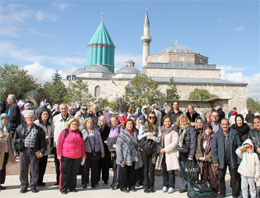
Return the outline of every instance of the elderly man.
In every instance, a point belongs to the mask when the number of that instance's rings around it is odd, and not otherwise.
[[[79,129],[82,130],[85,128],[85,122],[88,117],[89,117],[88,113],[88,109],[86,105],[82,105],[80,111],[77,112],[74,117],[78,119],[80,121],[80,125]]]
[[[238,172],[237,171],[240,160],[237,156],[235,152],[237,148],[241,145],[241,142],[239,137],[236,131],[231,128],[229,128],[229,123],[228,119],[225,118],[221,120],[221,129],[216,133],[214,135],[212,142],[211,149],[213,162],[214,166],[218,167],[218,175],[219,191],[219,195],[218,197],[224,198],[226,194],[225,179],[226,172],[227,168],[228,165],[229,169],[230,175],[231,176],[232,194],[233,198],[239,197],[240,188],[238,187],[240,186],[239,181],[240,176]]]
[[[213,110],[211,114],[211,120],[210,125],[211,123],[212,127],[214,133],[218,132],[218,131],[220,128],[220,120],[219,113],[215,110]]]
[[[12,134],[13,134],[18,126],[21,122],[21,117],[20,110],[17,104],[15,103],[16,99],[15,95],[13,94],[9,94],[7,98],[7,102],[9,106],[8,115],[9,119],[8,122],[9,120],[8,127],[9,127]]]
[[[56,148],[56,144],[58,139],[58,137],[62,130],[64,130],[68,121],[74,117],[68,113],[68,106],[65,104],[61,104],[59,107],[61,113],[57,115],[53,118],[54,136],[54,152],[55,158],[56,176],[56,181],[55,185],[59,185],[60,171],[60,162],[57,158]]]
[[[248,136],[248,138],[252,140],[254,147],[254,151],[258,154],[259,160],[260,158],[260,116],[256,116],[253,120],[254,125],[254,129],[250,129]]]
[[[14,153],[14,156],[18,156],[18,151],[20,154],[20,176],[21,188],[20,192],[23,193],[27,192],[28,184],[28,171],[30,166],[30,187],[32,192],[35,193],[40,192],[37,188],[37,184],[39,172],[39,158],[43,157],[43,155],[47,149],[46,145],[45,136],[43,129],[34,124],[34,120],[35,120],[33,111],[25,111],[24,114],[25,119],[25,123],[20,124],[17,128],[12,141],[12,145]]]
[[[178,117],[184,113],[181,111],[180,112],[179,106],[179,102],[175,101],[174,103],[173,101],[172,108],[168,113],[167,115],[170,116],[172,123],[174,124]]]

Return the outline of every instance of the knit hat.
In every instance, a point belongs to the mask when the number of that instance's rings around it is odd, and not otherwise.
[[[236,113],[238,112],[234,111],[233,110],[232,115],[236,116],[238,114]]]
[[[6,113],[2,113],[0,116],[0,120],[2,120],[3,117],[7,117],[8,119],[8,115]]]
[[[29,110],[33,108],[32,107],[31,103],[25,103],[24,108],[25,110]]]

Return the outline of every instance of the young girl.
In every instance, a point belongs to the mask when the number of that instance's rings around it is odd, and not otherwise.
[[[244,197],[248,197],[248,186],[249,184],[251,198],[256,198],[256,186],[255,182],[260,178],[260,169],[259,160],[257,155],[254,151],[253,148],[253,144],[251,140],[247,139],[242,145],[240,148],[239,146],[235,153],[242,159],[241,163],[239,166],[238,171],[241,175],[241,182],[242,196]]]

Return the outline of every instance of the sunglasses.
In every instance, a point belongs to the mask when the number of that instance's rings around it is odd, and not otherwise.
[[[149,119],[155,119],[155,117],[154,116],[150,116]]]

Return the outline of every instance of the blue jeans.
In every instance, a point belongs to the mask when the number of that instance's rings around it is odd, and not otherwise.
[[[186,169],[185,162],[187,161],[179,160],[180,168],[180,172],[181,184],[181,188],[184,189],[191,189],[190,181],[189,183],[185,178],[185,167]]]

